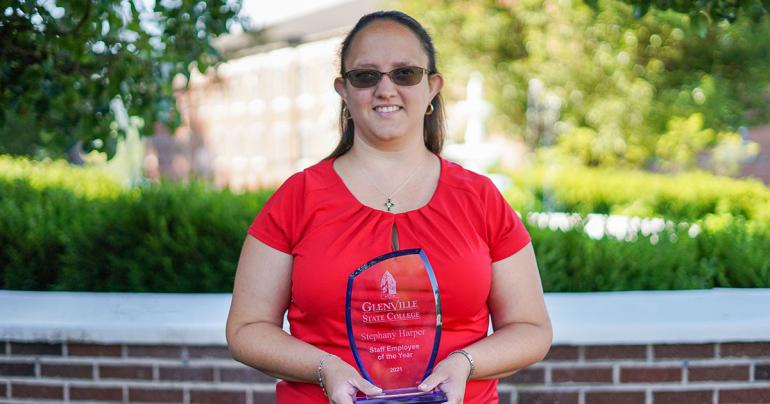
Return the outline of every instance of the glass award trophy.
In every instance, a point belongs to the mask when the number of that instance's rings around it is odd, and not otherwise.
[[[382,395],[370,397],[358,397],[357,404],[411,403],[444,403],[447,399],[443,392],[437,389],[429,392],[421,392],[416,387],[432,372],[441,335],[441,305],[438,287],[431,265],[422,249],[411,249],[392,252],[373,259],[354,271],[348,279],[346,298],[346,321],[348,338],[356,362],[362,376],[384,390]]]

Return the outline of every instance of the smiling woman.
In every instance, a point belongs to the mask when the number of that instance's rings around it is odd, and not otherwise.
[[[437,96],[443,84],[442,76],[436,72],[434,66],[428,66],[430,62],[419,40],[409,28],[391,21],[376,21],[367,26],[363,33],[343,47],[342,78],[335,80],[335,88],[343,100],[343,108],[349,112],[351,118],[348,123],[353,129],[353,133],[372,146],[387,149],[402,148],[405,142],[423,143],[422,130],[430,101]],[[423,80],[424,72],[428,72],[428,80]],[[371,53],[372,48],[379,51]]]
[[[430,264],[440,296],[441,312],[426,313],[410,299],[363,304],[372,323],[388,324],[360,336],[373,355],[382,353],[376,365],[391,373],[406,373],[405,350],[411,355],[416,335],[394,324],[433,318],[433,328],[440,326],[440,341],[432,356],[439,362],[410,386],[411,394],[433,393],[452,403],[498,403],[497,380],[543,359],[551,344],[551,329],[530,237],[521,221],[489,179],[440,157],[445,122],[440,93],[445,81],[437,69],[431,37],[417,21],[398,11],[385,11],[364,15],[342,42],[340,75],[332,84],[341,98],[340,142],[328,158],[290,177],[265,205],[249,229],[238,267],[227,329],[229,347],[235,359],[282,379],[276,394],[278,403],[354,403],[359,392],[371,397],[383,392],[370,377],[351,350],[346,323],[346,285],[350,274],[375,257],[421,250]],[[388,299],[396,298],[405,280],[382,277],[382,285],[377,279],[376,295]],[[291,337],[281,330],[283,315],[288,309]],[[490,316],[495,332],[487,337]],[[431,350],[422,346],[417,351]]]
[[[428,108],[424,116],[418,114],[419,118],[424,118],[423,135],[426,148],[433,153],[439,153],[443,145],[444,137],[444,116],[443,103],[440,93],[443,81],[436,67],[435,52],[432,41],[428,34],[416,21],[405,15],[401,16],[396,14],[384,19],[376,18],[378,14],[374,13],[363,17],[343,42],[340,54],[340,79],[335,81],[335,88],[342,98],[340,118],[341,140],[330,156],[335,158],[344,155],[353,145],[356,120],[352,116],[348,108],[347,92],[341,80],[344,78],[352,87],[363,90],[377,88],[382,80],[383,72],[376,70],[378,66],[375,60],[355,60],[361,57],[360,49],[378,49],[383,45],[382,52],[376,52],[381,57],[392,56],[394,51],[406,53],[407,60],[398,60],[393,64],[400,69],[389,70],[388,75],[389,81],[401,87],[416,86],[428,87],[432,94]],[[379,26],[381,29],[363,37],[358,41],[353,41],[359,31],[365,28],[375,28]],[[398,77],[406,74],[412,78],[398,84],[393,80],[400,81]],[[391,105],[391,109],[404,109],[399,105]],[[425,83],[422,79],[425,73],[430,78]],[[379,98],[387,99],[380,89]],[[367,93],[363,91],[357,94],[364,97]],[[418,76],[416,69],[420,69],[423,73]],[[394,32],[395,36],[389,35],[388,29]],[[405,70],[401,67],[417,68]]]

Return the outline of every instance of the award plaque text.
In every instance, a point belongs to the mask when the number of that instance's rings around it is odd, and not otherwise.
[[[415,388],[432,372],[441,334],[441,306],[438,286],[432,269],[425,253],[420,249],[396,251],[373,259],[354,271],[348,279],[346,298],[346,321],[348,337],[356,362],[363,377],[383,389],[383,396],[359,398],[358,403],[438,403],[447,401],[440,389],[425,394]]]

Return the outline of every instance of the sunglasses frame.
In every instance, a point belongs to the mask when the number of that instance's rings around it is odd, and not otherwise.
[[[350,82],[353,87],[362,89],[376,87],[381,81],[383,76],[387,75],[393,83],[399,86],[413,86],[422,82],[423,76],[432,74],[428,69],[417,66],[402,66],[393,69],[388,72],[383,72],[376,69],[372,69],[366,68],[349,70],[343,74],[343,78],[347,81]],[[394,80],[393,75],[395,72],[402,69],[417,69],[421,70],[420,80],[413,84],[399,84]],[[356,72],[375,72],[379,75],[376,82],[369,86],[362,86],[360,87],[355,85],[350,78],[350,75]]]

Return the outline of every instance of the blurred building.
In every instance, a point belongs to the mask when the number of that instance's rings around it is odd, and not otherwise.
[[[338,49],[344,36],[362,15],[380,8],[380,0],[330,0],[325,6],[289,19],[274,23],[255,33],[230,35],[217,40],[215,45],[229,60],[205,74],[193,74],[187,88],[180,86],[177,95],[178,108],[182,116],[182,126],[173,134],[160,125],[156,125],[156,135],[146,140],[145,175],[152,179],[166,178],[181,181],[191,177],[208,180],[220,187],[241,190],[277,185],[293,173],[317,162],[330,153],[338,140],[338,119],[340,100],[332,86],[339,68]],[[770,126],[751,129],[746,139],[760,144],[760,154],[743,166],[740,175],[755,177],[770,185]],[[501,166],[513,168],[523,161],[526,149],[521,143],[504,134],[491,134],[490,139],[502,152]],[[461,103],[447,103],[449,143],[459,140],[467,121]],[[464,86],[462,82],[445,87],[444,98],[462,99],[464,92],[452,88]]]
[[[148,139],[145,172],[151,178],[185,179],[192,176],[212,180],[217,186],[241,190],[280,183],[292,173],[320,160],[332,151],[338,139],[338,119],[340,100],[333,87],[339,64],[337,53],[343,37],[362,15],[377,9],[377,0],[344,0],[325,8],[274,24],[256,33],[244,33],[221,38],[215,45],[228,57],[228,61],[204,74],[193,74],[187,88],[179,88],[177,99],[183,123],[173,136],[161,126],[156,127],[157,135]]]

